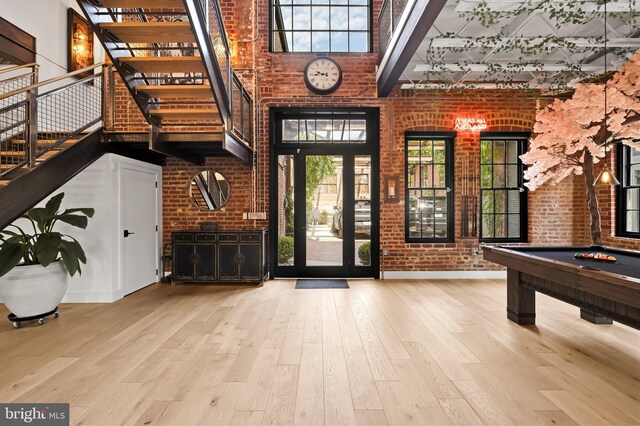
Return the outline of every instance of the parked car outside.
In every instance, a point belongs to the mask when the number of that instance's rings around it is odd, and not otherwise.
[[[370,235],[371,229],[371,203],[369,199],[357,199],[354,204],[355,220],[355,234],[363,234]],[[334,206],[334,213],[332,223],[332,232],[336,234],[339,238],[343,238],[343,211],[342,207]]]

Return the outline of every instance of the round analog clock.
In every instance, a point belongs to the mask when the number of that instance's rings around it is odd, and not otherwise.
[[[307,65],[305,69],[304,76],[305,82],[308,88],[315,93],[322,95],[327,95],[337,90],[341,83],[342,79],[342,72],[338,64],[330,58],[326,57],[318,57],[311,60]]]

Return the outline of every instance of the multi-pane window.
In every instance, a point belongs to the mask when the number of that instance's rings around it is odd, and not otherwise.
[[[366,120],[362,119],[284,119],[282,122],[282,143],[365,143],[367,139],[366,124]]]
[[[481,241],[526,241],[526,192],[523,186],[523,167],[519,157],[525,152],[526,142],[526,137],[489,137],[483,136],[480,142],[480,195],[481,217],[480,222],[481,232],[480,237]]]
[[[619,157],[621,154],[621,167],[619,167],[621,174],[620,180],[621,184],[619,191],[618,215],[619,231],[619,235],[634,238],[640,238],[640,150],[629,147],[630,146],[620,145]]]
[[[453,242],[453,194],[451,189],[453,185],[453,136],[444,136],[412,133],[406,136],[406,183],[405,200],[406,204],[405,233],[407,242]]]
[[[369,0],[271,0],[271,50],[276,52],[371,52],[370,33],[371,10]]]

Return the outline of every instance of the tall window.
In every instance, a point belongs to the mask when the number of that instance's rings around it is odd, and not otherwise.
[[[622,236],[636,238],[640,238],[640,150],[621,144],[618,152],[620,180],[621,184],[618,196],[618,233]]]
[[[480,223],[481,230],[480,239],[486,242],[512,242],[526,241],[527,221],[526,191],[523,186],[523,167],[519,157],[525,152],[527,136],[523,135],[495,134],[481,134],[480,151],[481,218]]]
[[[406,133],[405,158],[406,181],[405,202],[405,234],[407,242],[454,242],[453,190],[453,142],[454,134]]]
[[[271,0],[271,50],[275,52],[371,52],[371,9],[369,0]]]

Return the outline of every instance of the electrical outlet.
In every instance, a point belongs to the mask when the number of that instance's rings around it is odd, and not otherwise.
[[[383,256],[387,256],[389,255],[389,251],[387,250],[383,250],[382,252]]]
[[[246,220],[248,219],[248,213],[243,213],[243,219]]]

